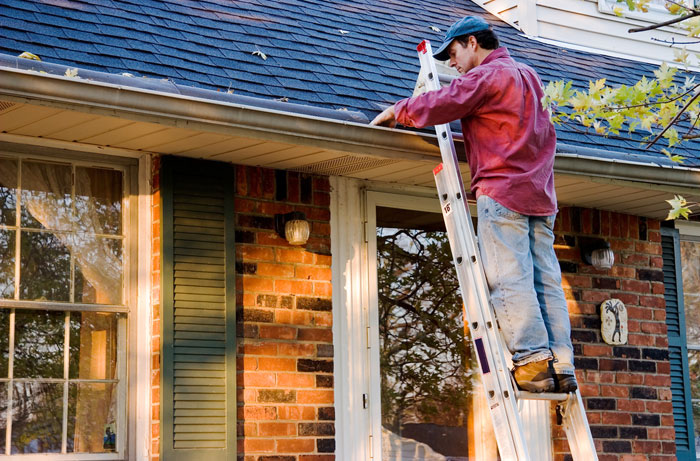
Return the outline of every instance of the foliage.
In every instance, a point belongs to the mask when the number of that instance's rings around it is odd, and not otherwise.
[[[684,157],[673,151],[684,142],[700,137],[700,84],[693,76],[680,77],[678,68],[664,63],[650,76],[644,76],[633,85],[610,86],[605,79],[590,81],[587,89],[573,88],[571,81],[552,81],[547,84],[542,102],[544,108],[548,110],[554,124],[568,124],[582,130],[592,130],[601,136],[623,137],[635,140],[641,139],[647,142],[646,149],[650,148],[663,138],[667,146],[658,150],[673,162],[683,163]],[[687,30],[690,37],[700,37],[700,11],[673,0],[666,2],[666,9],[677,17],[665,22],[643,28],[631,29],[630,32],[653,29],[666,25],[678,23]],[[668,203],[672,206],[667,219],[687,218],[697,204],[688,202],[681,196],[676,196]],[[617,0],[630,11],[648,11],[650,0]],[[684,48],[676,49],[674,61],[687,67],[690,63],[691,54]],[[618,15],[624,15],[625,7],[616,5],[614,12]]]

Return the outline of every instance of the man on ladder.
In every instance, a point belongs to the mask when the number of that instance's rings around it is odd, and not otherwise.
[[[553,392],[568,393],[576,390],[568,310],[561,284],[561,273],[553,247],[553,227],[557,209],[553,178],[556,135],[548,113],[540,103],[543,93],[541,81],[533,69],[512,59],[486,21],[480,18],[468,16],[455,23],[447,32],[444,42],[433,55],[438,60],[446,60],[463,75],[444,88],[400,101],[385,110],[371,122],[375,125],[401,125],[419,127],[444,124],[460,118],[471,175],[471,189],[477,198],[479,249],[494,308],[507,346],[513,358],[515,380],[521,389],[531,392]]]

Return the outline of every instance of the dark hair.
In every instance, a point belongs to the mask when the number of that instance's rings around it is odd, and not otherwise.
[[[463,46],[467,45],[469,37],[474,36],[476,40],[480,47],[489,50],[493,50],[499,48],[499,42],[498,38],[493,30],[488,29],[486,30],[480,31],[458,37],[456,40],[460,42]]]

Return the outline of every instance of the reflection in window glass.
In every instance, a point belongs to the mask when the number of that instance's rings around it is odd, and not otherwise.
[[[87,312],[70,313],[70,346],[69,379],[112,379],[116,378],[117,352],[117,330],[118,314]]]
[[[116,451],[117,427],[116,421],[117,403],[117,392],[116,385],[111,383],[71,383],[69,391],[68,440],[68,452],[81,453],[93,453],[112,452]]]
[[[68,249],[56,234],[45,232],[21,232],[21,240],[20,298],[29,300],[61,301],[66,302],[70,301],[70,283],[71,279],[70,260],[70,254]],[[66,237],[65,233],[62,237]]]
[[[0,225],[16,226],[16,210],[17,164],[17,160],[5,159],[0,158]]]
[[[700,455],[700,351],[691,349],[700,347],[700,263],[700,241],[689,241],[681,240],[680,244],[681,262],[682,267],[681,271],[682,275],[687,344],[689,349],[688,357],[690,384],[691,382],[691,397],[693,401],[693,413],[696,450]]]
[[[14,298],[15,282],[15,241],[16,231],[0,230],[0,298],[9,299]]]
[[[64,359],[65,313],[50,311],[25,311],[17,310],[15,314],[15,340],[13,373],[15,378],[33,378],[37,377],[50,378],[64,378]]]
[[[7,378],[9,370],[8,364],[9,362],[9,345],[10,323],[10,311],[6,309],[0,309],[0,378]],[[2,432],[0,430],[0,438],[3,436]],[[0,453],[2,453],[1,449]]]
[[[22,165],[21,222],[23,227],[42,229],[68,230],[72,229],[71,190],[72,167],[68,165],[62,165],[24,161]]]
[[[57,453],[61,451],[63,404],[63,384],[57,383],[25,382],[14,383],[13,392],[13,403],[11,441],[11,453],[15,454],[38,453]]]
[[[104,169],[76,167],[76,211],[79,216],[87,217],[89,219],[79,221],[77,231],[82,232],[117,235],[121,233],[121,222],[122,172]]]
[[[4,382],[0,382],[0,454],[4,454],[6,445],[7,414],[7,389],[8,383]]]
[[[75,267],[75,302],[95,304],[122,304],[122,275],[123,271],[122,254],[122,239],[89,236],[79,234],[75,237],[78,244],[74,245],[76,249],[74,255],[77,263]]]
[[[423,459],[496,459],[495,440],[477,449],[475,437],[491,425],[488,413],[481,406],[480,381],[470,343],[464,336],[462,302],[441,215],[377,207],[377,272],[378,276],[382,432],[382,455],[388,459],[416,460]],[[399,222],[405,223],[400,227],[388,227]],[[478,452],[482,449],[491,450],[490,454]]]

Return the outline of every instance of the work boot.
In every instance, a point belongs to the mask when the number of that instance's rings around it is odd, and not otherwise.
[[[517,366],[513,372],[513,375],[518,386],[522,390],[535,393],[548,392],[552,392],[556,386],[551,372],[549,366],[550,359],[546,359],[541,361],[531,362],[521,366]]]
[[[565,374],[558,374],[554,374],[556,389],[555,387],[555,392],[562,393],[570,393],[576,391],[578,387],[577,382],[575,375]]]

